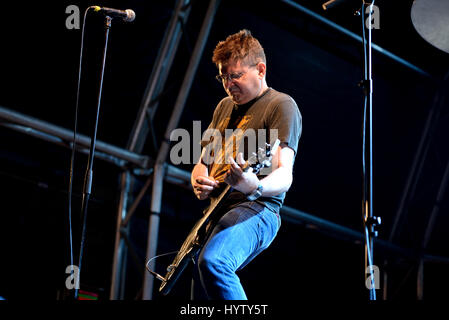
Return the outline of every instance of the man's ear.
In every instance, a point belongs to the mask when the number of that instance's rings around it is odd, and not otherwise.
[[[261,76],[263,78],[266,74],[266,64],[263,62],[259,62],[257,66],[259,76]]]

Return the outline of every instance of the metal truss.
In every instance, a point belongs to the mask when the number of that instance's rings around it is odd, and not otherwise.
[[[424,233],[415,235],[422,241],[414,245],[419,252],[423,253],[427,250],[440,212],[447,197],[446,192],[449,181],[449,157],[447,153],[447,142],[445,137],[449,136],[448,115],[448,105],[447,94],[449,86],[449,71],[437,86],[434,98],[425,123],[419,144],[402,193],[389,237],[390,242],[400,243],[404,230],[413,222],[425,226]],[[418,259],[417,266],[416,297],[421,301],[424,297],[424,268],[426,263],[447,262],[443,259],[427,259],[423,256]],[[431,191],[432,200],[429,204],[420,202],[420,193]],[[384,297],[387,297],[388,282],[384,282]],[[420,210],[419,217],[408,214],[414,210]],[[415,209],[419,204],[419,209]]]

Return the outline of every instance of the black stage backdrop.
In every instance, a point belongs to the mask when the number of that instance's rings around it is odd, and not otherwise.
[[[268,61],[267,79],[269,86],[289,94],[296,100],[303,116],[303,133],[294,169],[294,183],[286,198],[286,205],[362,233],[361,203],[362,191],[362,121],[363,91],[356,85],[363,77],[361,44],[280,1],[228,1],[220,4],[178,127],[192,131],[193,121],[201,121],[203,130],[207,127],[216,104],[225,94],[214,78],[216,71],[210,59],[214,46],[228,35],[244,28],[251,30],[265,48]],[[37,2],[23,6],[1,5],[7,17],[1,21],[1,73],[0,106],[73,130],[81,34],[81,29],[67,29],[68,5],[78,5],[82,16],[86,8],[92,4],[123,9],[132,8],[136,13],[135,21],[127,24],[114,18],[110,32],[98,134],[99,140],[125,148],[165,31],[176,1],[61,1],[57,3]],[[9,300],[61,298],[67,275],[64,268],[70,264],[68,208],[70,149],[0,126],[1,262],[0,295]],[[350,241],[334,232],[323,233],[313,227],[285,220],[273,245],[239,274],[251,299],[367,299],[368,291],[364,285],[364,243]],[[378,238],[387,240],[436,91],[433,81],[374,50],[373,61],[374,96],[374,212],[383,219]],[[97,158],[94,163],[93,193],[88,215],[86,249],[82,274],[82,286],[105,299],[109,298],[121,168]],[[380,29],[373,30],[373,42],[417,66],[438,80],[448,71],[449,55],[433,47],[418,35],[410,20],[411,1],[379,1]],[[446,107],[441,114],[441,127],[436,128],[429,157],[434,161],[424,168],[409,215],[403,224],[397,243],[408,248],[419,249],[447,160],[446,140],[448,120]],[[207,1],[193,1],[191,15],[187,23],[153,123],[154,139],[160,145],[207,8]],[[90,12],[87,18],[78,130],[90,136],[94,120],[101,59],[104,41],[103,17]],[[164,189],[158,253],[176,250],[204,207],[188,190],[166,183]],[[375,248],[375,263],[384,272],[384,258],[391,257],[388,299],[416,299],[416,262]],[[296,2],[360,35],[361,20],[352,14],[359,4],[350,1],[335,10],[323,11],[318,1]],[[140,260],[145,261],[150,197],[147,193],[131,221],[131,241]],[[73,194],[73,233],[76,259],[80,233],[79,208],[87,156],[77,153]],[[425,268],[425,298],[447,296],[447,265],[434,263]],[[449,254],[445,229],[448,225],[446,195],[429,246],[429,253],[444,256]],[[144,268],[130,257],[127,269],[125,299],[140,298]],[[189,298],[189,272],[168,298],[155,294],[155,299]],[[154,157],[157,151],[148,138],[143,154]],[[192,164],[179,166],[189,172]],[[142,185],[146,179],[138,177]]]

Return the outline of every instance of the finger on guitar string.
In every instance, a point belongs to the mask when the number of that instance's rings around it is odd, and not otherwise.
[[[206,185],[216,187],[218,186],[218,181],[212,178],[203,176],[198,176],[197,178],[196,176],[195,182],[200,185]]]
[[[245,165],[246,163],[246,162],[243,157],[243,153],[241,152],[240,151],[237,155],[236,160],[237,160],[237,164],[241,167]]]
[[[194,187],[194,189],[201,191],[210,191],[214,190],[214,187],[209,185],[199,184],[195,184]]]
[[[242,169],[235,161],[232,157],[229,158],[230,166],[231,173],[233,173],[237,175],[241,175],[242,171],[243,173]]]
[[[233,169],[229,169],[226,174],[225,181],[228,184],[232,186],[235,186],[237,184],[238,180],[238,174],[235,173],[231,170]]]

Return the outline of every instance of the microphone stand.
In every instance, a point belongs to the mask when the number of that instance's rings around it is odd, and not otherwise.
[[[99,116],[101,100],[103,82],[107,47],[109,34],[109,30],[111,26],[112,17],[106,16],[105,27],[105,43],[103,53],[101,72],[100,84],[97,101],[97,108],[96,119],[92,137],[86,172],[85,174],[83,191],[82,204],[81,210],[83,219],[80,249],[78,267],[78,276],[76,280],[77,282],[75,288],[75,300],[79,299],[78,298],[78,291],[79,289],[81,269],[86,237],[86,233],[87,211],[88,205],[90,198],[92,185],[93,169],[92,171],[93,165],[97,132]]]
[[[362,0],[362,7],[361,11],[362,23],[364,61],[363,65],[364,69],[364,79],[359,85],[363,88],[365,98],[364,100],[363,147],[363,198],[362,203],[363,221],[365,233],[365,285],[370,291],[370,300],[376,300],[376,286],[378,286],[373,264],[373,240],[377,235],[376,226],[380,224],[380,218],[373,215],[373,157],[372,130],[372,101],[373,93],[371,35],[372,8],[374,0],[368,3],[364,0]],[[368,21],[368,40],[366,40],[365,33],[365,14],[366,8],[369,8]]]

